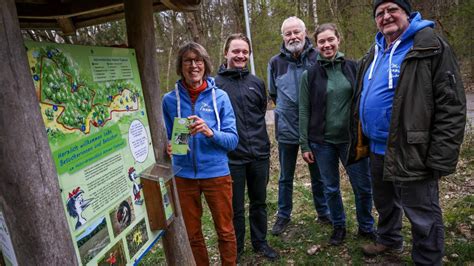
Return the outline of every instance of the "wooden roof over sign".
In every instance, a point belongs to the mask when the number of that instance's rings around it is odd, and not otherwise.
[[[70,34],[74,33],[76,29],[89,26],[122,19],[124,16],[124,7],[123,0],[15,0],[20,26],[23,29],[47,29],[60,30],[65,34]],[[197,9],[202,0],[153,0],[153,6],[154,12],[157,12],[171,9],[177,11],[193,11]]]

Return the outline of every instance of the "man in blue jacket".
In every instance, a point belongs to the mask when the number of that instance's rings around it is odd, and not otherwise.
[[[306,30],[304,22],[300,19],[296,17],[289,17],[283,23],[281,29],[283,41],[279,54],[271,58],[268,65],[268,74],[269,94],[276,106],[275,113],[275,133],[278,144],[280,168],[278,200],[278,210],[277,219],[272,229],[272,234],[277,235],[281,234],[286,228],[290,221],[292,206],[293,181],[299,146],[299,111],[298,107],[299,95],[299,83],[302,73],[310,67],[316,62],[317,54],[306,34]],[[323,223],[330,223],[329,212],[323,190],[323,185],[317,163],[308,164],[310,171],[314,205],[318,214],[318,220]]]
[[[363,246],[364,254],[370,256],[390,252],[400,252],[403,248],[403,238],[401,232],[403,211],[411,223],[412,239],[412,259],[416,265],[441,265],[444,249],[444,229],[439,201],[438,181],[440,177],[454,173],[464,132],[466,117],[465,96],[457,62],[449,44],[433,30],[434,22],[423,20],[418,12],[411,13],[410,3],[405,0],[392,1],[374,0],[373,5],[375,22],[379,31],[376,36],[374,45],[360,63],[351,127],[352,131],[349,162],[365,157],[370,153],[374,204],[379,214],[378,229],[378,237],[376,243]]]

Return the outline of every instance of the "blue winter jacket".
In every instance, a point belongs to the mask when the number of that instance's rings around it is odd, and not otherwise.
[[[211,130],[213,130],[214,136],[209,138],[200,133],[190,138],[189,143],[190,151],[185,155],[174,155],[172,160],[174,175],[184,178],[197,179],[211,178],[229,175],[230,171],[228,165],[227,153],[235,149],[238,143],[238,138],[234,113],[231,103],[227,94],[216,86],[213,78],[207,78],[208,87],[200,93],[194,105],[192,104],[188,91],[183,85],[181,80],[176,82],[177,89],[179,93],[181,117],[187,117],[191,115],[196,115],[204,120]],[[177,105],[176,89],[164,95],[162,106],[164,120],[167,132],[168,140],[171,139],[174,117],[178,117]],[[215,102],[213,99],[213,89],[215,92]]]
[[[375,39],[375,56],[368,70],[364,75],[363,86],[360,103],[360,118],[364,135],[368,137],[370,141],[370,150],[374,153],[384,155],[387,141],[392,111],[392,106],[395,90],[400,74],[400,67],[406,55],[413,46],[413,38],[416,33],[426,27],[433,27],[434,23],[427,20],[423,20],[418,12],[413,12],[410,17],[410,25],[398,40],[385,49],[386,45],[385,37],[379,31]],[[391,65],[390,72],[388,66]]]
[[[315,64],[317,57],[317,53],[313,47],[310,40],[306,37],[304,50],[298,58],[294,58],[290,52],[285,47],[283,43],[279,52],[281,53],[271,58],[268,64],[268,77],[269,95],[276,104],[275,113],[275,134],[278,142],[289,144],[299,144],[299,83],[303,72]]]

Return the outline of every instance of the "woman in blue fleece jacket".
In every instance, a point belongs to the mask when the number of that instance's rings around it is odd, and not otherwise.
[[[174,117],[181,117],[191,119],[189,149],[186,155],[173,155],[172,162],[179,197],[184,220],[194,257],[197,265],[209,265],[209,259],[201,227],[202,206],[200,194],[204,194],[212,215],[218,236],[218,243],[222,265],[235,265],[237,255],[235,234],[233,226],[232,193],[232,181],[228,164],[227,153],[237,147],[238,139],[234,113],[228,95],[216,87],[213,79],[208,77],[211,71],[211,63],[207,51],[199,44],[190,42],[180,48],[176,62],[176,70],[181,79],[176,82],[175,89],[164,96],[163,101],[163,113],[168,139],[171,139]],[[171,145],[168,145],[168,153],[172,154]]]

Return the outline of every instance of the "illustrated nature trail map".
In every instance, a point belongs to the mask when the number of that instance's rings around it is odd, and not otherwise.
[[[146,211],[141,182],[138,174],[155,163],[149,127],[134,49],[98,47],[29,42],[25,42],[30,68],[53,158],[58,174],[62,201],[79,262],[84,265],[135,264],[162,232],[151,231]]]

